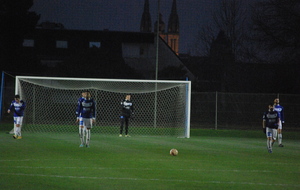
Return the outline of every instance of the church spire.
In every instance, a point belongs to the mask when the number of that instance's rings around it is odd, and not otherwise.
[[[173,2],[170,17],[169,15],[168,28],[168,33],[179,33],[179,18],[177,13],[177,9],[176,0],[173,0]]]
[[[171,48],[178,56],[179,52],[179,18],[177,13],[177,9],[176,0],[173,0],[173,2],[171,12],[169,18],[168,24],[168,28],[167,43]]]
[[[150,16],[149,5],[149,0],[145,0],[144,7],[144,13],[143,11],[140,27],[140,31],[143,32],[151,32],[152,28],[151,15]]]

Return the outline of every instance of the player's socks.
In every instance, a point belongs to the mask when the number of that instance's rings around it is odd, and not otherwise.
[[[272,148],[272,140],[267,139],[267,147],[270,151]]]
[[[88,130],[86,132],[86,142],[87,148],[89,145],[90,139],[91,133],[91,132],[92,131]]]
[[[20,127],[16,127],[15,134],[15,135],[20,136],[21,136],[20,133]]]
[[[16,132],[17,129],[15,128],[17,128],[15,123],[14,125],[14,135],[17,135],[17,130]]]
[[[279,145],[282,144],[282,134],[278,134],[278,143]]]
[[[83,128],[80,128],[79,131],[80,140],[82,145],[84,144],[84,132]]]
[[[19,128],[18,135],[19,136],[21,137],[22,136],[21,131],[21,127],[21,126],[17,128]]]

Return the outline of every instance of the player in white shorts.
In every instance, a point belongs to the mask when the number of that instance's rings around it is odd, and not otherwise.
[[[79,131],[81,142],[80,147],[83,147],[84,145],[84,137],[85,139],[86,137],[85,142],[86,147],[89,147],[90,144],[91,132],[92,125],[95,121],[96,116],[95,103],[91,96],[90,92],[87,91],[84,98],[78,103],[78,113],[77,122],[79,119],[80,125],[80,133]]]
[[[15,95],[15,100],[12,101],[8,110],[7,113],[10,113],[12,110],[14,113],[14,133],[13,138],[16,139],[22,139],[21,129],[23,122],[24,111],[26,107],[26,105],[24,101],[22,100],[20,100],[20,96],[19,95]]]
[[[273,153],[272,152],[273,143],[276,141],[277,131],[278,125],[280,120],[278,112],[274,110],[273,105],[271,104],[269,104],[269,109],[268,111],[264,113],[263,118],[263,128],[266,128],[267,144],[267,148],[269,153]]]
[[[283,106],[279,105],[279,98],[276,98],[274,101],[274,110],[278,112],[280,120],[278,127],[278,141],[279,147],[283,147],[282,140],[282,125],[285,121],[284,120],[284,110]]]
[[[76,123],[79,123],[79,135],[82,147],[83,147],[84,143],[85,130],[82,128],[84,128],[83,124],[82,119],[83,118],[79,117],[79,110],[81,101],[83,101],[86,96],[86,91],[83,91],[81,95],[82,95],[78,100],[77,102],[76,115],[77,118]]]

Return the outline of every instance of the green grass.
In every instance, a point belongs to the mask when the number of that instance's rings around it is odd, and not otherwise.
[[[64,134],[46,133],[23,133],[23,140],[14,140],[12,136],[2,131],[0,135],[0,189],[82,189],[163,189],[256,189],[300,189],[300,146],[299,133],[285,132],[283,140],[285,147],[281,148],[275,143],[272,154],[268,153],[266,147],[266,138],[262,131],[222,130],[191,130],[191,139],[168,137],[151,137],[133,136],[129,138],[120,138],[116,135],[106,135],[92,133],[91,148],[79,148],[79,136],[75,133]],[[179,152],[179,156],[170,156],[168,151],[172,148],[176,148]]]

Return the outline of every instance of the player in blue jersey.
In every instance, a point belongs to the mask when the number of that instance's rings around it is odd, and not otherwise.
[[[86,96],[86,91],[84,91],[85,92],[82,92],[81,96],[78,100],[77,103],[76,114],[77,119],[78,117],[79,111],[79,107],[80,103]]]
[[[274,101],[274,110],[278,112],[280,118],[280,122],[278,126],[278,141],[279,147],[283,147],[282,140],[282,125],[284,122],[284,110],[283,105],[282,107],[279,103],[279,98],[276,98]]]
[[[23,121],[24,111],[26,107],[26,105],[24,101],[22,100],[20,100],[20,96],[19,95],[15,95],[15,99],[11,102],[10,106],[7,112],[10,113],[12,110],[14,113],[14,117],[13,115],[14,121],[14,133],[13,138],[16,139],[22,139],[21,130],[22,125]]]
[[[131,95],[128,94],[122,102],[121,100],[122,111],[121,109],[121,114],[120,118],[121,120],[120,132],[119,137],[122,137],[124,125],[125,122],[125,137],[130,137],[130,135],[128,135],[128,131],[129,121],[130,118],[133,118],[134,113],[134,109],[133,104],[131,100]]]
[[[279,114],[278,112],[274,110],[274,108],[272,104],[269,104],[268,109],[269,107],[269,110],[263,114],[263,128],[266,128],[267,144],[267,148],[269,153],[272,153],[272,147],[274,142],[275,142],[277,134],[277,129],[280,121]]]
[[[84,144],[84,129],[83,131],[84,126],[82,126],[82,122],[80,122],[81,118],[79,116],[79,110],[81,102],[82,101],[83,101],[86,96],[86,91],[83,91],[80,98],[79,98],[77,102],[76,115],[77,118],[76,123],[79,123],[79,135],[81,143],[82,148]]]
[[[81,129],[84,131],[82,132],[83,138],[82,136],[83,140],[85,136],[86,140],[86,144],[85,142],[86,147],[89,147],[90,143],[91,133],[92,124],[95,122],[96,114],[96,109],[95,102],[91,97],[91,96],[90,92],[87,91],[85,96],[79,103],[78,116],[80,124]],[[80,147],[83,147],[84,145],[85,144],[81,144]]]

